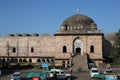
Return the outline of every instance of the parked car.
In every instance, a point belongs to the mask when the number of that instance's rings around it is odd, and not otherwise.
[[[29,72],[26,77],[27,77],[27,79],[31,79],[32,80],[32,79],[34,80],[35,79],[37,80],[39,77],[41,80],[44,80],[45,79],[45,77],[43,73],[39,73],[39,72]],[[37,78],[37,79],[36,78]]]
[[[110,74],[114,73],[112,69],[106,69],[102,72],[105,74]]]
[[[33,80],[41,80],[41,78],[37,76],[34,76],[30,79]]]
[[[55,71],[55,73],[58,79],[66,79],[70,77],[72,75],[68,74],[67,74],[63,71],[65,70],[57,69],[52,69],[49,71]],[[52,74],[53,73],[49,74],[52,75]],[[51,75],[51,77],[52,77],[52,76]]]
[[[99,73],[98,69],[96,68],[91,68],[90,71],[90,76],[93,77],[95,76],[93,75],[98,75]]]
[[[11,80],[21,80],[22,78],[22,76],[20,72],[14,72],[11,76]]]

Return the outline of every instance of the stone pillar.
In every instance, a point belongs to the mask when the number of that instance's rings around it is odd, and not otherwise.
[[[65,68],[67,68],[68,67],[67,62],[66,60],[65,62]]]

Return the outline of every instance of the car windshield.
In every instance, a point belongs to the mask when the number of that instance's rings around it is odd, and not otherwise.
[[[58,73],[60,72],[56,71],[57,74],[60,74]]]
[[[11,76],[16,77],[20,76],[20,74],[14,74]]]
[[[93,71],[91,72],[98,73],[98,70],[91,70]]]
[[[112,73],[114,71],[105,71],[108,73]]]
[[[61,72],[61,74],[64,74],[64,72]]]
[[[53,73],[55,72],[50,72]]]

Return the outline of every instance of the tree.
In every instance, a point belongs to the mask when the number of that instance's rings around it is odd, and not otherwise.
[[[115,65],[120,65],[120,28],[116,34],[115,40],[115,44],[113,45],[113,49],[110,55],[109,54],[109,59],[110,57]]]

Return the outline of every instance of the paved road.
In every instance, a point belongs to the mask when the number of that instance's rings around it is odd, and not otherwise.
[[[3,71],[4,73],[5,74],[0,76],[0,80],[10,80],[10,77],[12,73],[16,71],[20,71],[22,74],[23,80],[27,80],[25,78],[27,73],[32,72],[30,71],[40,72],[40,70],[38,69],[28,69],[24,70],[14,69],[16,70],[10,69],[12,70],[7,70]],[[76,73],[78,72],[74,72],[70,75],[72,75],[72,80],[92,80],[89,75],[89,72],[82,72]],[[70,73],[68,71],[65,72]]]
[[[0,76],[0,80],[10,80],[10,77],[12,73],[16,71],[20,71],[22,74],[23,79],[21,80],[27,80],[25,78],[27,73],[32,72],[30,71],[40,72],[40,70],[38,69],[27,69],[23,70],[15,69],[16,70],[10,69],[12,70],[5,70],[6,73],[3,73],[5,74]],[[95,80],[91,78],[90,77],[89,71],[85,71],[87,72],[78,72],[80,73],[76,72],[74,72],[70,75],[72,75],[72,79],[70,80]],[[70,73],[68,71],[65,72]],[[119,72],[118,71],[118,73],[119,73]]]

